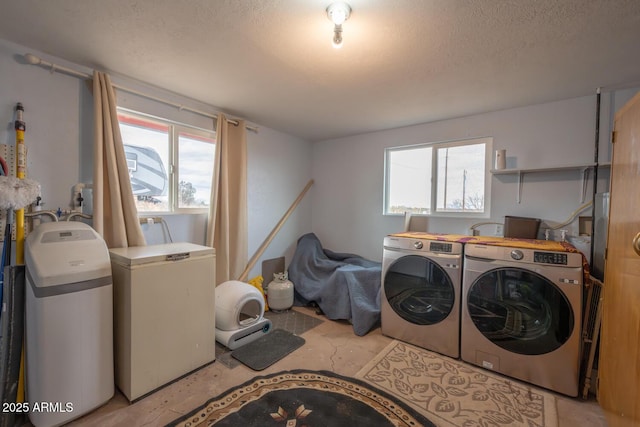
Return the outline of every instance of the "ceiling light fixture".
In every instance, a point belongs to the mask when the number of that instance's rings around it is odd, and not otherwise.
[[[343,40],[342,35],[342,25],[350,16],[351,11],[351,7],[347,3],[343,2],[337,2],[328,6],[326,10],[328,17],[334,24],[333,46],[336,48],[341,48]]]

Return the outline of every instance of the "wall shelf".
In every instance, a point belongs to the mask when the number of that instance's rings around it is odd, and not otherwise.
[[[590,169],[595,167],[594,163],[588,164],[570,165],[551,167],[543,168],[501,169],[493,169],[489,171],[495,175],[519,174],[530,173],[535,173],[554,172],[558,171],[579,170]],[[599,163],[597,167],[610,167],[610,163]]]
[[[582,190],[581,203],[584,203],[586,195],[586,187],[588,174],[590,170],[596,167],[596,163],[592,163],[588,164],[568,165],[542,168],[502,169],[494,169],[490,170],[491,174],[496,175],[518,175],[518,191],[516,200],[519,205],[521,202],[521,198],[524,179],[523,178],[526,173],[546,173],[562,171],[581,170],[582,172]],[[609,168],[611,164],[607,162],[605,163],[598,163],[598,168]]]

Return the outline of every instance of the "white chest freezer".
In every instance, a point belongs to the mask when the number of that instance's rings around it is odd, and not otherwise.
[[[25,242],[26,288],[26,386],[27,399],[31,406],[30,420],[36,427],[60,425],[80,416],[107,402],[114,395],[113,344],[113,305],[111,269],[108,249],[103,239],[89,226],[80,222],[50,222],[39,225],[28,237]]]
[[[114,291],[115,373],[116,384],[129,400],[133,401],[166,384],[215,360],[215,254],[213,248],[187,243],[171,243],[139,247],[110,249]]]

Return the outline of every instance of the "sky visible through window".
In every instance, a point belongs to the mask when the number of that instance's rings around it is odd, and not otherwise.
[[[472,144],[438,149],[438,186],[436,211],[482,211],[484,206],[485,144]]]
[[[212,181],[215,151],[215,144],[203,142],[201,138],[193,138],[187,134],[181,133],[179,137],[179,157],[180,161],[179,170],[179,180],[191,184],[196,191],[191,204],[192,207],[208,207],[210,203],[210,192]],[[179,207],[189,207],[181,203]]]
[[[431,189],[432,147],[423,147],[411,149],[393,151],[389,152],[389,187],[388,194],[389,200],[388,205],[393,213],[402,213],[406,211],[414,213],[428,213],[430,209]]]
[[[178,152],[179,151],[178,179],[184,183],[190,191],[191,198],[189,201],[179,200],[180,208],[201,207],[208,207],[210,199],[210,190],[214,164],[215,146],[213,139],[181,132],[179,136]],[[121,121],[120,126],[123,142],[126,145],[151,148],[157,153],[164,166],[168,185],[168,176],[170,160],[170,145],[168,129],[164,130],[158,125],[158,129],[128,124]],[[147,199],[153,200],[155,206],[145,205],[142,210],[170,210],[168,191],[163,194],[150,194]]]
[[[387,150],[387,170],[386,213],[398,213],[431,214],[432,202],[437,212],[448,213],[462,212],[471,213],[484,213],[485,178],[487,139],[471,141],[443,143],[410,147],[394,148]],[[436,194],[432,194],[432,179],[436,183],[435,188]],[[431,169],[437,167],[436,173]],[[437,157],[434,162],[433,155]]]

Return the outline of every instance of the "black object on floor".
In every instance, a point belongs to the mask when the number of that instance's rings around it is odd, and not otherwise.
[[[304,339],[291,333],[281,329],[275,329],[256,340],[237,349],[231,352],[231,356],[244,364],[254,370],[259,371],[264,369],[281,359],[306,343]]]
[[[388,426],[414,426],[435,427],[437,426],[397,397],[360,380],[342,376],[332,372],[324,371],[292,370],[264,376],[258,376],[211,399],[201,406],[169,423],[166,427],[203,426],[231,426],[258,427],[278,425],[339,426]]]

